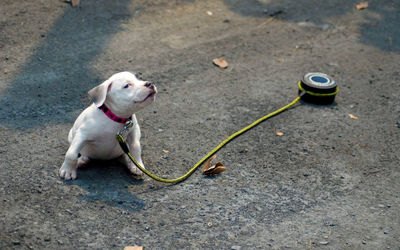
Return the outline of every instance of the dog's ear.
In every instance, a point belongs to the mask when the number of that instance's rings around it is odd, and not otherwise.
[[[110,90],[112,85],[112,82],[108,80],[99,85],[100,86],[95,87],[89,91],[88,92],[89,95],[92,99],[95,105],[99,107],[100,106],[105,102],[107,94]]]

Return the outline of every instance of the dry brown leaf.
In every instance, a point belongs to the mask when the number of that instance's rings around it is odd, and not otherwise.
[[[169,153],[169,151],[164,149],[162,151],[165,153]]]
[[[361,2],[356,5],[356,9],[358,10],[362,10],[368,7],[368,3],[366,0],[365,2]]]
[[[352,114],[348,114],[351,119],[353,119],[357,120],[358,118],[358,117]]]
[[[257,26],[257,28],[260,28],[265,25],[273,21],[274,19],[274,17],[271,17],[265,21]]]
[[[127,246],[123,248],[125,249],[123,250],[143,250],[143,246]]]
[[[216,155],[214,155],[208,159],[205,163],[203,167],[203,172],[205,172],[209,167],[211,161],[216,158]]]
[[[284,134],[284,133],[279,131],[275,131],[275,134],[278,136],[283,136]]]
[[[204,172],[205,175],[214,175],[219,174],[227,170],[227,169],[223,164],[222,162],[217,162],[216,164],[212,166],[208,169],[205,171]]]
[[[203,174],[206,175],[214,175],[219,174],[227,170],[227,169],[223,164],[222,162],[217,162],[215,165],[209,166],[211,161],[216,158],[216,155],[215,155],[208,159],[203,167]]]
[[[219,57],[221,58],[217,58],[213,59],[213,63],[219,67],[224,69],[228,67],[228,63],[226,61],[223,57]]]
[[[80,1],[81,0],[71,0],[71,3],[73,7],[75,7],[79,5]]]

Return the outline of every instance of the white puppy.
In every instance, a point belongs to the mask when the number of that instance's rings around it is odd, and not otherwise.
[[[133,174],[138,175],[143,174],[130,160],[122,151],[115,137],[117,132],[121,130],[127,120],[132,120],[134,124],[130,131],[125,137],[133,156],[141,166],[144,166],[141,158],[140,135],[140,129],[134,114],[139,110],[154,101],[157,91],[155,86],[149,82],[143,81],[130,72],[122,72],[113,75],[107,80],[98,86],[88,92],[95,102],[82,112],[77,119],[69,133],[68,139],[70,146],[66,154],[65,159],[59,171],[60,177],[66,180],[76,179],[77,175],[77,168],[87,163],[91,159],[109,160],[117,158],[130,169]]]

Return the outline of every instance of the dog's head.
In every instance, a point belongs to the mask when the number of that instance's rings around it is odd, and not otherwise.
[[[88,93],[93,100],[95,105],[99,107],[105,103],[113,112],[126,117],[131,115],[144,107],[154,101],[157,90],[153,83],[141,80],[135,74],[128,72],[120,72],[112,76],[107,80],[98,86],[92,89]]]

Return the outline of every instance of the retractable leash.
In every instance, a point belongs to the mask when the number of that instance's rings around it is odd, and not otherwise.
[[[308,73],[304,75],[303,79],[298,82],[298,97],[294,99],[291,103],[257,120],[251,124],[238,131],[231,135],[212,150],[198,162],[185,174],[179,178],[171,179],[162,178],[154,175],[140,165],[131,154],[129,148],[124,139],[123,134],[127,133],[133,124],[132,121],[128,121],[123,129],[117,133],[116,137],[122,149],[139,169],[147,175],[155,180],[166,183],[178,183],[184,181],[204,163],[208,159],[228,143],[240,135],[246,132],[256,126],[260,123],[288,109],[297,103],[301,99],[310,103],[327,105],[333,102],[335,97],[338,92],[338,88],[336,82],[329,76],[323,73],[319,73]]]

